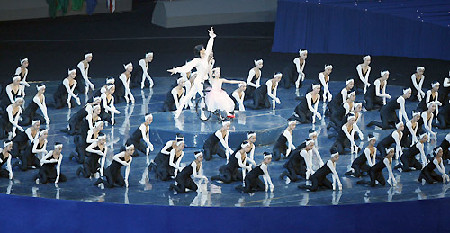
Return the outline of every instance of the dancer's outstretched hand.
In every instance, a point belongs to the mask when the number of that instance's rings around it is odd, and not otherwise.
[[[213,27],[211,27],[209,31],[209,34],[210,38],[215,38],[216,36],[216,35],[213,30]]]

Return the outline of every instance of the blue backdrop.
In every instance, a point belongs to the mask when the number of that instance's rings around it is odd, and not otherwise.
[[[0,232],[62,232],[66,233],[75,232],[169,232],[246,232],[342,232],[450,232],[450,226],[448,222],[449,198],[419,201],[329,206],[281,207],[244,208],[232,207],[178,207],[162,206],[130,205],[107,203],[93,203],[37,198],[0,194]]]
[[[410,17],[402,17],[392,14],[393,9],[387,10],[392,12],[381,13],[383,5],[378,5],[377,11],[373,11],[368,7],[348,7],[348,0],[345,5],[323,3],[319,4],[315,2],[300,0],[279,0],[275,26],[273,52],[280,52],[296,53],[301,48],[305,48],[314,53],[326,53],[364,55],[393,56],[417,58],[430,58],[450,60],[450,28],[436,24],[414,20]],[[444,20],[448,19],[448,10],[447,16]]]

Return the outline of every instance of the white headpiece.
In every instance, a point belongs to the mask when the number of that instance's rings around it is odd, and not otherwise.
[[[308,52],[305,48],[305,50],[300,49],[299,52],[300,55],[302,55],[306,53],[308,53]]]
[[[184,143],[184,140],[180,140],[182,141],[178,141],[177,140],[176,145],[179,146],[183,143]]]
[[[104,124],[104,122],[102,121],[97,121],[94,123],[94,127],[97,127]]]
[[[332,153],[330,157],[332,158],[338,156],[339,154],[337,151],[336,153]]]
[[[222,121],[222,126],[230,125],[232,123],[230,121],[226,120],[224,121]]]
[[[427,133],[424,133],[419,135],[419,139],[423,139],[426,135],[427,137]]]
[[[201,151],[198,151],[194,152],[194,156],[196,160],[198,157],[203,155]]]
[[[387,155],[388,154],[389,154],[391,150],[394,150],[394,148],[386,148],[385,150]]]
[[[368,55],[364,57],[363,58],[364,61],[368,59],[371,59],[371,57],[372,56]]]
[[[245,141],[241,143],[240,147],[243,148],[248,147],[246,146],[250,145],[249,141]]]
[[[311,138],[313,136],[317,136],[318,135],[317,131],[314,131],[309,133],[309,138]]]
[[[132,63],[131,62],[126,65],[123,65],[124,69],[126,70],[130,67],[132,67]]]
[[[242,82],[238,84],[238,87],[246,86],[247,84],[244,82]]]
[[[347,79],[346,81],[346,85],[347,85],[352,82],[354,82],[354,79]]]
[[[268,152],[264,152],[264,159],[268,158],[272,158],[272,154]]]
[[[429,107],[434,104],[438,106],[439,106],[443,105],[438,101],[431,101],[433,102],[429,102],[427,105],[427,107]]]
[[[44,129],[40,131],[39,134],[40,136],[44,134],[49,132],[49,130],[48,129]]]
[[[63,145],[64,144],[58,143],[57,142],[54,146],[55,149],[59,149],[57,148],[62,149]]]
[[[403,122],[401,121],[399,122],[395,125],[397,130],[398,129],[399,129],[400,126],[403,125]]]
[[[93,98],[93,102],[100,101],[101,99],[101,97],[99,96],[97,96]]]
[[[76,69],[68,69],[68,75],[69,75],[74,72],[76,73]]]
[[[114,87],[116,86],[113,84],[108,84],[107,86],[106,84],[106,89],[109,91],[110,90]]]
[[[311,139],[307,140],[306,141],[306,146],[308,146],[312,143],[314,143],[314,140],[309,140]]]
[[[417,72],[421,70],[425,71],[425,67],[417,67],[416,72],[417,70]]]
[[[282,77],[284,75],[282,73],[278,72],[274,74],[274,78]]]
[[[21,65],[22,64],[26,61],[28,61],[28,58],[24,58],[20,60]]]
[[[403,94],[408,94],[406,93],[411,92],[411,88],[406,88],[408,89],[403,89]]]
[[[145,121],[146,121],[150,118],[154,116],[150,113],[149,112],[146,116],[145,114]]]
[[[354,119],[356,119],[356,116],[354,114],[350,114],[347,118],[347,121],[349,121],[353,118]]]
[[[440,84],[440,83],[436,81],[432,83],[431,86],[433,89],[435,86],[439,86]]]
[[[90,55],[92,58],[93,54],[91,53],[86,53],[84,57],[85,57],[85,59],[89,57]]]
[[[13,144],[13,141],[7,140],[8,141],[4,141],[4,147],[5,149],[8,145]]]
[[[134,144],[130,144],[130,145],[125,147],[127,151],[128,150],[134,148]]]
[[[389,74],[391,73],[387,70],[381,72],[381,76],[384,76],[385,74]]]
[[[438,154],[440,150],[444,150],[440,147],[438,147],[434,149],[434,154],[437,155]]]
[[[17,97],[17,99],[16,97],[14,101],[15,103],[19,101],[23,101],[25,100],[21,97]]]
[[[21,76],[17,75],[15,76],[13,76],[13,82],[17,80],[21,80]]]
[[[153,56],[153,52],[150,52],[146,53],[146,57],[145,55],[146,58],[152,56]]]
[[[112,76],[111,78],[107,78],[106,80],[106,84],[114,84],[115,80]]]
[[[331,65],[325,65],[325,69],[324,67],[325,71],[327,69],[332,69],[334,67]]]
[[[416,112],[412,111],[412,115],[413,119],[416,115],[420,115],[421,113],[420,112]]]
[[[356,95],[356,93],[357,92],[353,91],[351,93],[350,91],[347,95],[347,99],[348,98],[353,95]]]
[[[106,139],[106,135],[104,134],[100,135],[96,138],[99,140]]]
[[[312,84],[312,89],[319,88],[320,88],[320,84]]]
[[[289,120],[288,125],[297,124],[297,121],[293,120],[295,121],[290,121]]]
[[[184,82],[188,81],[186,77],[181,77],[177,79],[177,84],[181,84],[179,83],[184,81]]]
[[[361,105],[362,107],[362,103],[354,103],[354,106],[355,108]]]
[[[175,140],[176,141],[184,141],[184,136],[180,134],[177,134]]]
[[[101,108],[100,104],[97,104],[93,106],[93,110],[95,110],[97,108]]]
[[[38,86],[40,85],[36,85],[37,91],[40,91],[41,89],[45,89],[46,87],[44,84],[42,85]]]
[[[256,136],[256,132],[252,131],[248,131],[250,132],[247,132],[247,139],[252,138],[250,137]]]
[[[376,139],[376,137],[374,135],[370,134],[369,133],[368,138],[367,140],[370,141],[374,139]]]
[[[258,59],[260,60],[254,60],[254,62],[256,66],[262,64],[263,64],[263,59]]]
[[[33,120],[31,124],[31,125],[35,125],[36,123],[40,123],[40,120]]]

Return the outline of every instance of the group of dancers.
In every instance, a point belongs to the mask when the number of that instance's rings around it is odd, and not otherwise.
[[[246,111],[246,106],[255,109],[270,109],[281,103],[277,93],[278,84],[286,88],[295,86],[299,101],[287,123],[287,127],[277,139],[272,150],[264,152],[260,163],[255,162],[256,132],[247,132],[247,138],[236,148],[231,148],[229,142],[231,120],[224,120],[221,127],[204,142],[203,149],[194,152],[190,163],[184,167],[181,162],[184,157],[184,136],[178,133],[174,139],[167,141],[164,146],[148,164],[148,172],[155,172],[155,178],[164,181],[173,180],[168,189],[180,192],[203,190],[209,179],[203,174],[203,159],[209,162],[215,154],[227,160],[215,176],[211,176],[210,180],[224,183],[241,182],[236,188],[242,192],[275,191],[268,167],[272,161],[285,160],[284,170],[279,177],[289,183],[304,179],[308,182],[297,187],[311,191],[322,189],[343,190],[336,166],[340,155],[346,154],[348,149],[351,154],[358,155],[346,175],[358,177],[368,175],[371,181],[359,180],[358,184],[386,184],[382,171],[386,166],[389,176],[387,182],[394,187],[397,183],[391,169],[398,169],[402,172],[421,170],[418,181],[430,183],[449,182],[449,176],[445,173],[444,160],[450,159],[448,152],[450,133],[433,151],[432,156],[425,155],[424,144],[431,140],[436,140],[436,133],[432,128],[448,129],[450,124],[448,91],[450,84],[450,78],[445,78],[442,88],[436,80],[427,91],[422,89],[425,67],[417,67],[417,72],[411,76],[411,85],[403,90],[402,95],[394,98],[385,92],[390,71],[384,70],[373,83],[369,82],[371,56],[366,56],[356,68],[357,78],[348,78],[340,93],[332,95],[329,87],[332,65],[325,65],[324,70],[318,74],[318,82],[311,85],[302,97],[299,92],[305,77],[304,71],[308,50],[300,50],[297,58],[281,72],[276,73],[261,86],[263,59],[254,60],[255,66],[249,70],[246,81],[221,79],[219,66],[214,68],[213,45],[216,35],[211,27],[206,48],[200,45],[194,47],[195,58],[184,65],[167,70],[172,74],[179,73],[180,77],[166,95],[163,111],[173,111],[177,119],[185,108],[192,108],[194,98],[205,95],[205,103],[209,111],[225,111],[230,119],[234,118],[234,112]],[[150,89],[155,85],[148,72],[148,67],[153,58],[151,51],[138,61],[143,74],[136,80],[131,78],[133,67],[132,63],[124,65],[124,71],[116,78],[107,78],[104,85],[96,89],[90,79],[88,70],[94,54],[88,52],[76,67],[82,75],[77,75],[77,69],[69,69],[64,79],[53,95],[55,108],[72,108],[76,105],[81,105],[80,94],[85,94],[85,105],[70,117],[65,132],[73,137],[77,149],[68,157],[82,165],[75,172],[79,176],[96,178],[93,184],[102,187],[129,186],[129,180],[132,158],[142,154],[148,157],[154,148],[148,135],[154,116],[150,113],[146,114],[138,128],[134,130],[120,151],[113,155],[111,164],[105,168],[108,153],[106,136],[102,131],[106,126],[115,124],[115,115],[120,113],[113,104],[117,102],[136,103],[131,90],[134,82],[143,89],[148,81]],[[0,176],[13,179],[13,167],[18,167],[23,171],[36,168],[40,170],[34,177],[36,183],[57,183],[67,181],[67,177],[61,173],[62,144],[57,142],[47,151],[49,129],[41,129],[41,124],[50,125],[45,96],[45,85],[36,85],[37,93],[23,111],[25,90],[30,85],[26,82],[29,60],[24,58],[13,76],[12,83],[2,88],[0,136],[5,141],[0,153]],[[294,140],[293,132],[297,124],[313,123],[328,117],[328,129],[335,130],[328,137],[337,137],[330,149],[329,159],[324,163],[318,149],[318,131],[310,131],[307,138],[302,141]],[[366,135],[357,127],[364,111],[379,110],[381,121],[370,122],[367,127],[376,126],[384,130],[394,130],[386,138],[378,139],[371,134]],[[416,101],[418,106],[409,119],[405,107],[405,101]],[[222,89],[222,83],[236,84],[237,88],[230,94]],[[323,116],[319,113],[318,106],[321,98],[327,109]],[[367,148],[357,147],[356,140],[368,140]],[[355,102],[357,92],[364,94],[364,103]],[[393,160],[399,160],[398,165],[393,168]],[[332,183],[327,177],[331,173]],[[19,159],[12,164],[12,158]]]

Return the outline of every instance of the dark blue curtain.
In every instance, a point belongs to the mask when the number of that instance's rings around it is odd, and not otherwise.
[[[450,60],[450,28],[400,17],[389,14],[376,13],[355,8],[332,5],[312,3],[296,0],[279,0],[275,27],[273,52],[287,52],[292,53],[297,52],[302,47],[314,53],[352,54],[357,55],[393,56],[417,58],[430,58]]]

